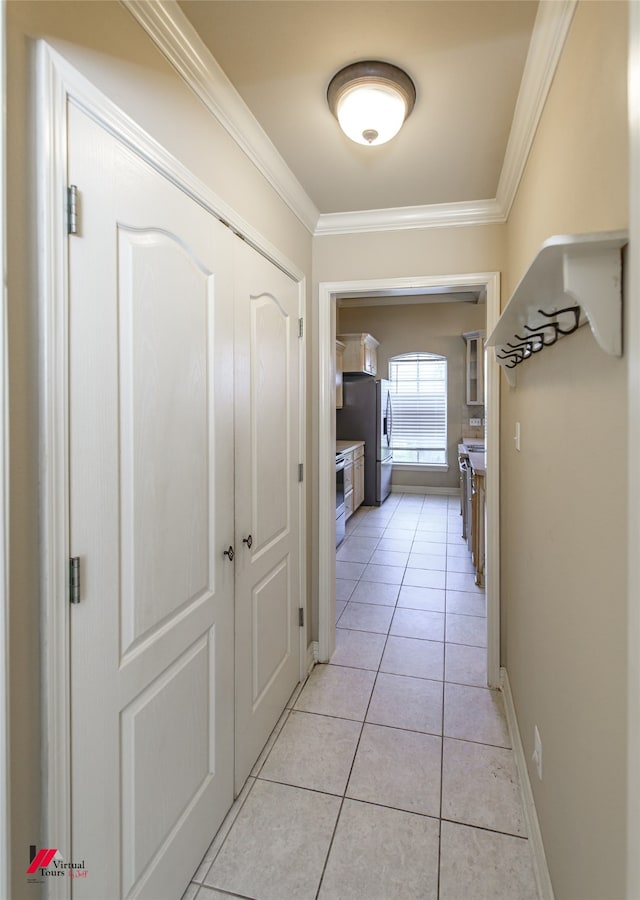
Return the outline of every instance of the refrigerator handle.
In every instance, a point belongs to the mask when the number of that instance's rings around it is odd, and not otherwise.
[[[385,422],[385,432],[387,436],[388,445],[390,448],[392,437],[392,405],[390,393],[387,393],[387,404]]]

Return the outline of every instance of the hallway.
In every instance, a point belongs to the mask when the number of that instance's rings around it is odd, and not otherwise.
[[[394,495],[380,508],[362,508],[347,522],[347,537],[337,553],[337,648],[329,665],[317,665],[301,689],[295,692],[242,792],[182,900],[203,900],[231,896],[268,900],[408,900],[413,897],[434,900],[533,900],[537,897],[516,770],[500,693],[486,689],[485,593],[475,585],[469,553],[462,539],[458,497]]]

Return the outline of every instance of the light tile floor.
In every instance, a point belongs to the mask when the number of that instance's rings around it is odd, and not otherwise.
[[[360,509],[347,523],[347,536],[337,553],[337,648],[329,665],[318,665],[294,694],[239,797],[182,900],[209,900],[228,896],[270,900],[538,900],[516,773],[501,693],[486,689],[486,624],[484,591],[476,587],[469,553],[462,537],[458,498],[393,494],[381,508]]]

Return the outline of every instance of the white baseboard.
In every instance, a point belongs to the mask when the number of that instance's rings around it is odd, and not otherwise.
[[[319,643],[316,641],[309,643],[307,650],[307,674],[309,674],[315,665],[318,660],[319,656]]]
[[[403,485],[392,485],[391,489],[392,493],[405,493],[429,495],[459,496],[459,488],[447,487],[439,487]]]
[[[527,831],[531,849],[535,877],[540,900],[554,900],[554,892],[548,868],[525,756],[519,729],[507,671],[505,668],[500,668],[500,682],[505,704],[507,720],[516,765],[518,773]]]

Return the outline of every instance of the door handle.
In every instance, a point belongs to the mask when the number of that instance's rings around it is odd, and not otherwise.
[[[230,561],[233,561],[234,555],[234,551],[232,546],[230,545],[228,549],[223,552],[223,555],[228,557]]]
[[[248,537],[243,539],[243,543],[246,544],[249,549],[251,549],[253,541],[251,533]]]

